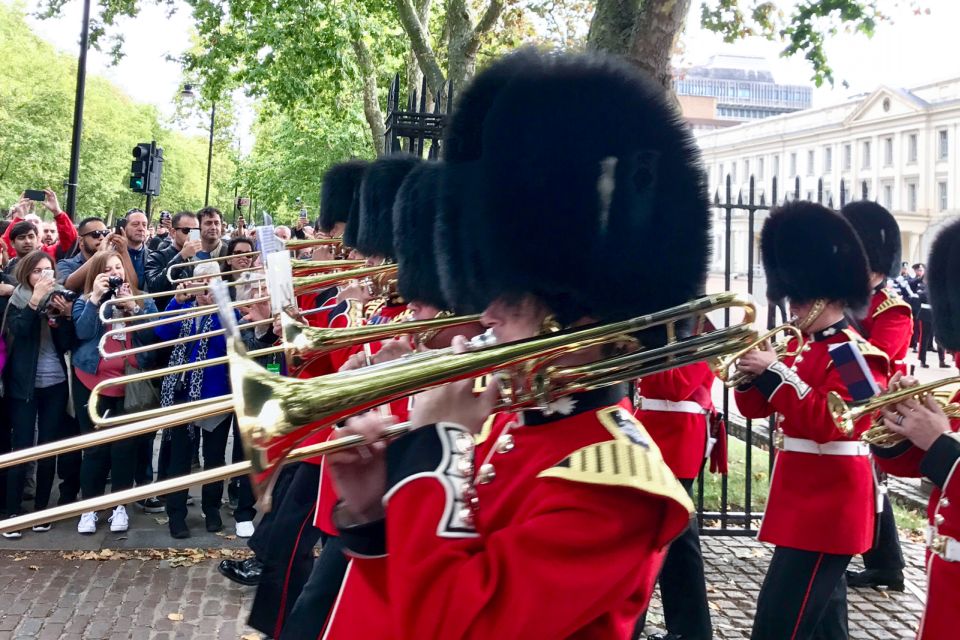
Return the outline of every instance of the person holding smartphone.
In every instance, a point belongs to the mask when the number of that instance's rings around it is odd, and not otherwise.
[[[73,435],[64,431],[69,424],[65,417],[68,399],[67,368],[64,355],[71,347],[75,337],[68,299],[56,284],[53,260],[43,250],[35,250],[21,257],[15,272],[17,285],[9,301],[3,325],[3,336],[7,342],[7,362],[4,373],[6,409],[11,425],[11,450],[18,450],[50,442]],[[52,490],[54,476],[59,466],[61,481],[59,504],[73,502],[79,490],[79,453],[40,459],[37,464],[37,485],[35,497],[35,511],[47,508]],[[21,514],[26,465],[20,465],[7,470],[6,504],[9,517]],[[33,526],[33,532],[50,531],[51,524],[45,523]],[[20,538],[20,531],[2,535],[9,538]]]
[[[175,288],[167,276],[168,268],[172,265],[191,261],[197,257],[202,248],[202,244],[199,235],[200,224],[196,215],[188,211],[182,211],[172,217],[171,224],[170,241],[148,255],[145,266],[145,289],[151,293],[163,293],[170,292]],[[157,307],[164,308],[172,298],[172,295],[156,296]],[[189,275],[185,269],[173,275],[178,278]]]
[[[10,227],[6,230],[9,232],[18,222],[23,221],[32,210],[33,202],[38,201],[51,213],[55,222],[59,239],[57,244],[42,247],[44,251],[55,260],[60,259],[68,254],[77,240],[78,232],[68,214],[60,209],[56,193],[50,189],[45,189],[41,191],[26,191],[14,208]],[[12,254],[14,249],[8,232],[2,236],[7,247],[8,253]],[[36,232],[40,233],[39,224]]]

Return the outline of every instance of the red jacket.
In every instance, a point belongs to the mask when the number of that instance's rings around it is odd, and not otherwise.
[[[928,503],[927,514],[931,541],[942,540],[941,536],[960,541],[960,436],[943,435],[926,452],[906,442],[887,448],[874,447],[875,458],[879,466],[888,473],[904,477],[928,476],[934,484]],[[960,561],[949,561],[928,549],[928,582],[927,603],[918,634],[919,640],[937,640],[956,636],[956,608],[960,598]],[[955,434],[960,431],[960,420],[954,419],[950,424]],[[960,403],[960,390],[950,400]]]
[[[796,549],[844,555],[858,554],[871,548],[873,541],[875,509],[874,483],[869,456],[824,455],[782,450],[777,452],[766,509],[758,536],[760,540]],[[738,389],[734,397],[743,416],[750,418],[762,418],[777,412],[781,418],[778,431],[787,436],[823,443],[838,441],[856,441],[870,426],[871,416],[866,416],[856,424],[854,434],[848,438],[835,425],[827,405],[827,394],[833,390],[848,401],[850,396],[828,353],[828,347],[852,340],[857,344],[878,384],[885,388],[888,376],[886,357],[851,329],[844,329],[821,339],[808,341],[799,357],[789,357],[771,366],[748,387]],[[792,340],[789,349],[796,348]]]
[[[381,550],[358,545],[351,529],[341,529],[342,541],[353,556],[325,638],[332,640],[504,638],[559,639],[567,638],[626,639],[648,602],[667,545],[687,526],[693,506],[630,411],[629,402],[584,395],[560,406],[582,412],[567,416],[525,412],[523,426],[496,425],[488,439],[472,450],[472,436],[457,425],[443,423],[422,428],[392,443],[388,449],[386,511]]]
[[[708,437],[708,416],[713,410],[711,391],[715,377],[709,365],[701,362],[647,376],[637,382],[642,399],[636,415],[657,444],[666,463],[678,478],[692,479],[697,477],[704,462]],[[656,408],[648,409],[654,403]]]
[[[58,244],[51,246],[43,245],[41,242],[40,248],[51,257],[55,262],[57,259],[57,250],[59,249],[64,256],[70,252],[77,240],[78,236],[77,231],[72,221],[67,213],[61,211],[54,216],[54,220],[56,224],[58,232]],[[15,225],[24,219],[19,217],[14,217],[2,237],[8,248],[8,255],[15,256],[15,251],[10,236],[11,231]],[[41,233],[41,229],[37,230],[39,240]]]
[[[913,331],[913,321],[912,308],[896,292],[889,289],[878,289],[872,296],[867,314],[860,322],[864,337],[872,344],[889,356],[891,367],[891,374],[897,372],[907,373],[905,360]]]

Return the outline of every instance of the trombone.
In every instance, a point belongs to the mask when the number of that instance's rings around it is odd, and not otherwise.
[[[173,272],[179,269],[212,263],[219,264],[233,258],[259,256],[261,252],[248,252],[221,257],[174,264],[169,266],[166,273],[168,281],[175,285],[180,283],[207,279],[215,277],[235,276],[244,273],[263,271],[263,265],[253,265],[243,268],[217,272],[201,276],[188,275],[180,277],[174,277]],[[362,267],[366,264],[366,260],[334,260],[318,261],[298,259],[291,259],[293,276],[302,276],[317,273]]]
[[[253,251],[198,260],[192,260],[171,265],[166,270],[167,279],[174,284],[193,279],[189,277],[174,278],[172,275],[175,270],[191,268],[201,264],[217,263],[217,264],[238,258],[246,257],[254,260],[262,255],[262,250]],[[315,238],[303,240],[291,240],[284,245],[283,249],[292,251],[314,246],[329,245],[342,246],[342,238]],[[241,273],[263,268],[252,266],[244,269],[222,272],[218,275]],[[305,260],[294,260],[294,268],[308,264],[313,261]],[[359,266],[363,261],[330,260],[322,262],[351,262],[355,266]]]
[[[883,393],[862,402],[848,403],[836,392],[830,392],[827,397],[828,407],[835,424],[845,436],[850,437],[854,434],[855,425],[862,417],[872,414],[887,406],[913,398],[922,401],[927,395],[932,395],[949,418],[960,418],[960,403],[950,403],[948,395],[941,396],[942,387],[960,383],[960,376],[954,376],[933,382]],[[891,447],[903,441],[903,437],[889,430],[881,417],[875,417],[870,428],[860,436],[860,440],[869,444],[881,447]]]
[[[741,357],[754,348],[765,349],[766,342],[781,332],[791,335],[797,341],[797,346],[793,349],[788,349],[790,338],[783,339],[772,344],[772,348],[778,360],[799,355],[804,345],[804,339],[801,331],[795,326],[791,324],[782,324],[761,335],[752,343],[735,353],[718,359],[713,366],[714,372],[727,388],[733,388],[748,382],[752,376],[735,370],[736,363]]]
[[[627,320],[574,329],[491,347],[489,337],[471,340],[471,351],[455,354],[451,348],[415,354],[377,366],[305,380],[279,378],[245,357],[235,338],[228,340],[228,353],[237,424],[247,456],[256,472],[252,482],[260,495],[266,494],[278,461],[309,434],[355,414],[445,383],[506,371],[512,372],[509,400],[501,409],[541,405],[567,394],[595,389],[741,350],[757,341],[752,325],[756,314],[752,301],[730,292],[700,298],[679,306]],[[556,359],[588,347],[636,342],[629,335],[657,327],[666,327],[668,337],[665,346],[635,350],[601,361],[575,367],[555,366]],[[738,324],[677,342],[673,328],[682,320],[727,308],[742,308],[745,320]]]

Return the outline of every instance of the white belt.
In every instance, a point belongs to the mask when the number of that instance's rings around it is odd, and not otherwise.
[[[921,305],[921,309],[931,310],[932,309],[932,305],[931,304],[923,303]]]
[[[824,443],[818,443],[812,440],[792,437],[778,433],[775,438],[775,445],[779,450],[820,455],[845,456],[868,456],[870,452],[869,446],[865,443],[852,441],[836,441]]]
[[[929,526],[926,529],[926,543],[931,552],[937,555],[947,562],[960,562],[960,541],[948,536],[936,534],[933,527]]]
[[[640,410],[687,413],[704,415],[708,412],[702,406],[695,402],[691,401],[673,401],[640,397]]]

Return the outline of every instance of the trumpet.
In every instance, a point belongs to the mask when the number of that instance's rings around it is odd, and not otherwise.
[[[789,349],[789,338],[773,343],[772,348],[778,360],[799,355],[803,347],[804,339],[801,331],[795,326],[791,324],[782,324],[757,337],[755,341],[741,350],[731,355],[718,359],[713,366],[714,374],[729,388],[736,387],[749,381],[752,376],[735,370],[736,362],[749,351],[755,348],[764,348],[767,341],[782,332],[789,334],[797,340],[797,346],[793,349]]]
[[[837,392],[830,392],[827,397],[828,407],[836,427],[847,437],[853,436],[856,423],[864,416],[876,413],[882,408],[911,399],[922,401],[931,394],[949,418],[960,418],[960,403],[951,403],[948,396],[939,394],[943,387],[960,383],[960,375],[924,384],[883,393],[862,402],[848,404]],[[888,429],[881,418],[875,417],[871,427],[861,435],[860,439],[869,444],[881,447],[890,447],[902,442],[904,438]]]
[[[752,302],[732,292],[704,297],[670,309],[622,321],[565,331],[491,347],[491,338],[475,337],[468,352],[455,354],[451,348],[414,354],[386,364],[305,380],[276,377],[246,357],[235,338],[228,340],[228,354],[237,423],[248,459],[254,467],[253,484],[260,495],[267,493],[277,463],[299,442],[315,431],[366,410],[445,383],[506,371],[516,374],[508,393],[509,401],[502,409],[545,404],[567,394],[594,389],[742,350],[757,340],[752,326],[756,312]],[[630,334],[664,326],[668,337],[665,346],[637,350],[592,364],[564,368],[554,365],[556,359],[592,346],[631,343]],[[677,322],[724,308],[742,308],[744,322],[679,341],[674,338]]]

